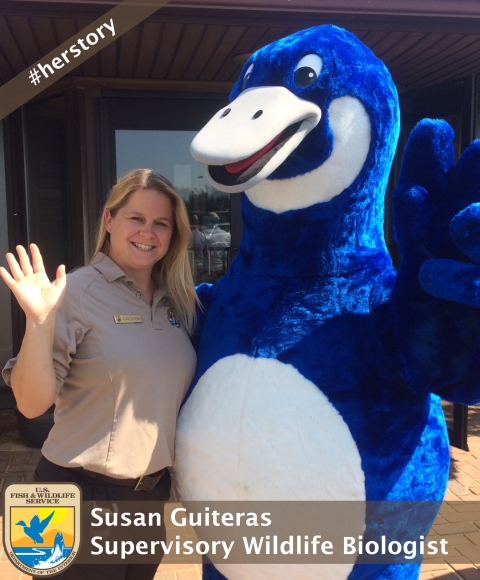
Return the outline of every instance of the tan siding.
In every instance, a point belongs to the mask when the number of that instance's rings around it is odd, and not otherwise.
[[[160,44],[160,48],[152,71],[151,78],[160,79],[166,78],[167,72],[175,54],[176,48],[183,32],[185,25],[180,23],[169,23],[165,25]]]
[[[121,78],[132,78],[139,40],[139,26],[136,26],[122,36],[116,41],[119,46],[119,56],[117,64],[117,76]]]
[[[235,48],[239,41],[246,31],[246,27],[232,26],[227,29],[227,30],[217,50],[201,74],[201,80],[220,80],[218,77],[218,72],[224,64],[226,60]]]
[[[174,11],[170,2],[165,8],[76,68],[69,76],[101,77],[131,79],[234,83],[241,70],[241,64],[233,62],[234,56],[251,53],[261,47],[296,31],[302,18],[308,23],[318,23],[329,18],[326,14],[313,14],[307,19],[298,10],[290,17],[279,11],[258,11],[254,12],[193,10]],[[379,17],[369,22],[352,14],[335,15],[334,22],[348,21],[356,35],[372,49],[388,66],[396,83],[407,89],[480,72],[477,55],[480,39],[480,28],[462,32],[458,25],[459,19],[452,19],[435,29],[435,19],[422,20]],[[72,2],[72,14],[64,10],[54,19],[54,8],[40,14],[33,2],[31,10],[5,15],[0,0],[0,79],[5,83],[71,37],[75,44],[82,29],[91,21],[94,5],[87,9],[86,3]],[[463,20],[462,26],[474,27],[475,19]],[[433,5],[419,0],[418,5]],[[478,8],[480,24],[480,2],[476,0]]]
[[[186,80],[195,80],[200,78],[201,74],[212,58],[226,33],[227,27],[218,25],[208,25],[204,35],[185,73],[184,78]]]
[[[153,63],[158,51],[162,32],[162,24],[155,22],[144,22],[140,42],[138,58],[134,72],[135,78],[149,78]]]

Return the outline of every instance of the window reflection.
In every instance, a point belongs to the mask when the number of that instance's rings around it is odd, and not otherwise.
[[[217,281],[226,272],[227,266],[227,254],[231,244],[231,235],[229,229],[229,224],[226,220],[224,214],[211,211],[204,218],[202,227],[197,213],[193,213],[191,218],[192,236],[191,246],[193,251],[194,267],[194,273],[197,279],[204,281],[213,282]]]
[[[226,273],[228,252],[231,245],[231,213],[230,196],[213,188],[206,180],[204,166],[196,162],[190,155],[190,143],[196,135],[196,131],[173,131],[115,130],[116,150],[117,178],[120,178],[132,169],[144,167],[150,168],[160,173],[172,182],[185,203],[190,221],[192,235],[189,248],[190,262],[196,285],[202,282],[215,282]]]

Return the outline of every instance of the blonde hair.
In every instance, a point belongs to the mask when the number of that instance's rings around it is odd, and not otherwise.
[[[189,333],[192,334],[195,322],[196,305],[200,304],[195,289],[189,262],[187,249],[191,236],[191,232],[187,212],[183,201],[171,183],[163,176],[149,169],[137,169],[130,172],[119,180],[113,187],[110,192],[100,217],[92,259],[100,252],[108,254],[110,247],[110,235],[105,228],[105,213],[108,208],[113,218],[119,209],[125,206],[134,192],[143,189],[152,189],[167,196],[171,202],[173,217],[173,230],[167,254],[154,266],[160,271],[161,282],[170,294],[177,314]]]

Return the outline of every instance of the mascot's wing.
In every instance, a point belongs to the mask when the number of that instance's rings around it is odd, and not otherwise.
[[[191,337],[192,343],[197,353],[206,318],[206,315],[209,309],[212,299],[214,288],[211,284],[203,283],[196,287],[196,291],[201,305],[197,305],[197,317],[193,336]]]
[[[394,291],[395,329],[404,377],[408,384],[418,392],[436,392],[446,399],[472,405],[480,401],[480,141],[473,142],[456,164],[454,163],[453,130],[443,121],[425,119],[414,128],[406,146],[399,183],[393,197],[395,233],[402,257]]]

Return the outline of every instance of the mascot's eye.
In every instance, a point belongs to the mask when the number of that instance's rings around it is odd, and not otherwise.
[[[298,63],[295,69],[294,78],[295,84],[301,87],[307,87],[317,79],[320,74],[322,67],[322,60],[317,54],[310,54],[303,57]]]
[[[251,75],[253,68],[253,64],[251,64],[247,70],[244,76],[242,86],[242,92],[246,87],[246,85]]]

